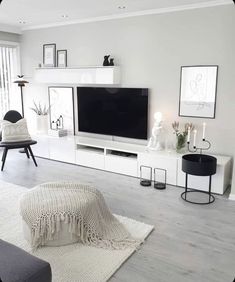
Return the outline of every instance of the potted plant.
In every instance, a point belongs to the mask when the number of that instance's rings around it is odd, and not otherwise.
[[[172,123],[172,126],[174,130],[174,134],[176,135],[176,150],[178,153],[182,153],[185,152],[186,143],[188,134],[188,129],[190,128],[192,131],[194,127],[192,123],[186,123],[182,131],[180,131],[180,126],[179,122],[174,121],[176,122]]]
[[[29,108],[36,113],[36,119],[37,133],[42,134],[47,134],[48,132],[48,120],[49,106],[48,109],[44,103],[43,107],[39,101],[38,105],[34,100],[34,107]]]

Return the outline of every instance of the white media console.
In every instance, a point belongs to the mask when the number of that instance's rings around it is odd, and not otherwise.
[[[181,161],[182,155],[178,154],[174,152],[160,151],[155,152],[146,150],[146,146],[133,144],[85,137],[73,136],[60,137],[60,138],[48,136],[36,136],[35,138],[39,143],[33,147],[35,156],[61,161],[88,167],[136,177],[140,177],[140,165],[149,166],[153,168],[159,168],[166,169],[167,173],[167,183],[172,185],[183,186],[185,185],[185,173],[182,172],[181,167]],[[212,178],[212,193],[223,194],[231,182],[231,157],[225,156],[215,156],[217,159],[217,173]],[[209,177],[190,176],[189,177],[189,187],[201,190],[208,190],[208,185]]]

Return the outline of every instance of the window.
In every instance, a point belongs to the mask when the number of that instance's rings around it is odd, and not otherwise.
[[[12,109],[20,111],[20,97],[19,90],[17,85],[13,83],[17,76],[18,72],[18,54],[19,48],[16,44],[12,45],[8,45],[0,42],[0,119],[2,119],[5,114],[8,110]]]

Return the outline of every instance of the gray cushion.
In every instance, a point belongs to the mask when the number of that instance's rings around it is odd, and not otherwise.
[[[52,280],[51,268],[49,263],[42,260],[36,257],[35,257],[21,249],[13,245],[2,240],[0,240],[0,279],[4,282],[51,282]]]

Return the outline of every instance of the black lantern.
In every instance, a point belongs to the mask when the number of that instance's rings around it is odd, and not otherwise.
[[[144,165],[140,166],[140,184],[143,186],[151,186],[152,180],[152,168],[148,166],[142,166]]]
[[[166,183],[167,171],[164,169],[158,168],[154,168],[154,188],[160,190],[166,189]]]

